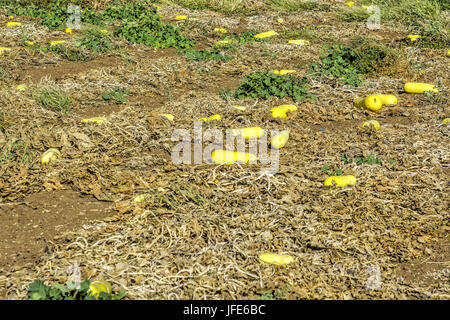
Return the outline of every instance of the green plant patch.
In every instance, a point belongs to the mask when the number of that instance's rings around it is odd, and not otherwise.
[[[112,100],[113,100],[117,103],[123,103],[127,101],[126,97],[123,96],[130,94],[128,93],[130,93],[129,89],[125,89],[118,86],[116,86],[113,90],[107,93],[101,95],[102,99],[107,101]]]
[[[386,70],[395,65],[399,59],[399,55],[394,50],[373,41],[363,39],[356,41],[345,47],[340,44],[331,46],[323,45],[320,61],[314,62],[309,66],[308,73],[312,76],[327,76],[331,75],[335,78],[341,79],[346,83],[355,86],[360,86],[364,80],[364,75],[376,73]]]
[[[314,95],[308,92],[306,88],[307,84],[307,79],[299,79],[290,75],[285,75],[281,76],[275,74],[269,70],[252,73],[244,77],[244,78],[237,90],[233,93],[233,97],[238,99],[241,98],[258,98],[267,99],[271,97],[277,97],[281,98],[289,96],[296,102],[306,98],[317,99]]]
[[[39,280],[35,280],[29,285],[28,292],[28,300],[119,300],[123,299],[126,295],[123,289],[117,294],[110,294],[102,291],[97,297],[89,293],[90,280],[82,281],[77,289],[75,285],[65,286],[54,282],[52,286],[45,285],[43,281]]]
[[[66,114],[71,110],[72,106],[70,95],[66,92],[58,88],[49,88],[43,87],[32,93],[35,100],[42,108]]]
[[[218,61],[228,61],[232,59],[233,59],[233,57],[229,55],[223,53],[216,49],[214,50],[196,50],[191,48],[187,48],[185,49],[176,51],[176,53],[184,55],[188,61],[203,61],[207,60]]]
[[[76,46],[95,52],[99,52],[103,53],[112,50],[116,49],[118,48],[111,43],[111,37],[97,29],[88,29],[85,33],[81,39],[76,42]]]

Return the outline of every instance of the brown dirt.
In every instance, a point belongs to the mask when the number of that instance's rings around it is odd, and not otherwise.
[[[56,235],[69,231],[75,231],[84,225],[92,224],[97,220],[101,220],[115,213],[111,208],[111,203],[98,201],[91,196],[82,196],[78,193],[71,190],[57,190],[50,192],[45,191],[27,196],[21,202],[11,203],[0,203],[0,218],[2,225],[0,232],[0,270],[13,269],[19,266],[35,263],[44,252],[46,247]]]

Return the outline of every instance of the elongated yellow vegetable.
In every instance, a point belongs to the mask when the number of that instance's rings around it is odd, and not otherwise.
[[[450,123],[450,118],[446,118],[441,122],[446,124],[449,123]]]
[[[173,121],[174,120],[174,116],[171,114],[159,114],[164,117],[170,121]]]
[[[54,40],[56,41],[52,41],[51,40],[50,45],[53,46],[67,42],[64,40]]]
[[[6,25],[6,27],[11,27],[20,26],[23,24],[19,22],[7,22]]]
[[[65,28],[65,33],[70,34],[72,34],[72,29],[70,28]]]
[[[95,281],[91,283],[90,284],[88,292],[90,292],[89,293],[97,298],[98,298],[101,292],[104,292],[110,294],[112,293],[112,287],[110,283],[106,281]]]
[[[217,41],[216,44],[216,45],[221,46],[227,45],[228,44],[232,42],[229,40],[219,40],[221,41]]]
[[[430,84],[423,83],[419,83],[409,82],[410,83],[405,83],[404,88],[405,91],[409,93],[423,93],[427,91],[431,91],[437,93],[438,91],[435,87],[434,85]]]
[[[309,40],[299,39],[295,39],[293,40],[288,40],[288,44],[292,44],[299,45],[303,46],[311,44]]]
[[[237,162],[242,163],[246,163],[249,161],[256,161],[257,159],[255,155],[249,153],[243,152],[236,152],[224,150],[217,150],[213,151],[211,156],[212,160],[215,164],[221,164],[225,163],[228,164],[232,164]]]
[[[5,51],[9,51],[12,49],[4,47],[0,47],[0,54],[4,52]]]
[[[26,89],[24,85],[17,85],[16,88],[16,90],[21,91],[25,91]]]
[[[282,69],[284,70],[272,70],[272,72],[278,75],[283,75],[296,72],[296,70],[288,70]]]
[[[149,196],[148,194],[144,194],[136,196],[133,200],[134,203],[140,203],[145,201]]]
[[[294,260],[293,256],[288,255],[284,255],[271,253],[264,253],[259,255],[259,259],[264,262],[272,264],[279,266],[285,266],[288,264],[292,263]]]
[[[234,136],[238,136],[239,135],[245,138],[246,139],[256,138],[260,138],[264,133],[264,130],[260,127],[246,127],[248,128],[237,129],[233,129],[232,132]]]
[[[415,41],[419,38],[421,38],[421,36],[419,35],[410,35],[406,36],[411,40],[411,42]]]
[[[265,38],[277,35],[279,33],[276,33],[276,32],[272,30],[273,31],[269,31],[267,32],[261,33],[254,35],[254,38],[259,39]]]
[[[373,125],[375,129],[375,130],[379,130],[380,128],[380,123],[376,120],[370,120],[368,121],[364,121],[366,122],[362,123],[362,127],[370,126]]]
[[[353,2],[348,2],[344,4],[348,5],[346,6],[352,7],[356,4]]]
[[[41,164],[46,164],[57,159],[61,156],[61,154],[59,150],[54,148],[49,148],[41,157]]]
[[[284,19],[282,18],[278,18],[277,21],[279,23],[283,23],[284,21]]]
[[[246,107],[242,106],[233,106],[233,108],[238,110],[242,111],[246,110]]]
[[[105,117],[92,117],[94,118],[90,118],[82,119],[81,122],[86,123],[102,123],[107,120]]]
[[[345,176],[331,176],[327,178],[324,182],[324,186],[332,186],[334,181],[334,183],[338,186],[356,185],[356,178],[352,175],[347,175]]]
[[[294,105],[281,105],[276,107],[275,107],[270,110],[272,114],[272,117],[277,118],[286,118],[287,116],[287,112],[290,111],[296,111],[298,108]]]
[[[183,20],[187,19],[187,16],[185,15],[179,15],[174,18],[177,20]]]
[[[215,28],[214,31],[224,34],[227,33],[227,30],[223,28]]]
[[[397,104],[398,101],[396,96],[395,96],[391,94],[378,94],[377,96],[379,97],[383,105],[392,105]]]
[[[289,138],[289,130],[285,130],[283,131],[277,135],[271,138],[271,147],[276,148],[274,149],[279,149],[285,146]]]
[[[207,118],[201,118],[197,120],[202,121],[206,121],[204,122],[212,121],[216,121],[221,119],[221,116],[218,114],[216,114]]]

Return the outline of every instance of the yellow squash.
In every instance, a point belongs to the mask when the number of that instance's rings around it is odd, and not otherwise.
[[[279,149],[285,146],[289,138],[289,130],[285,130],[271,138],[271,147],[277,149]]]
[[[292,44],[304,46],[305,45],[309,45],[310,43],[310,41],[302,39],[297,39],[293,40],[288,40],[288,44]]]
[[[370,95],[365,98],[358,98],[354,99],[354,103],[356,107],[365,108],[374,111],[378,111],[382,106],[382,102],[381,98],[377,95]]]
[[[380,123],[376,120],[368,120],[370,121],[365,121],[362,125],[362,127],[370,126],[374,126],[375,130],[379,130],[380,128]]]
[[[395,96],[391,94],[378,94],[378,96],[380,99],[383,105],[392,105],[397,104],[398,101],[396,96]]]
[[[159,114],[163,117],[164,117],[170,121],[173,121],[174,120],[174,116],[171,114]]]
[[[264,134],[264,130],[260,127],[246,127],[248,128],[237,129],[233,129],[232,132],[233,135],[236,136],[240,135],[246,139],[250,139],[254,138],[258,139],[259,138]]]
[[[82,119],[81,122],[86,123],[102,123],[107,120],[105,117],[92,117],[94,118],[90,118]]]
[[[264,262],[272,264],[279,266],[285,266],[288,264],[292,263],[294,260],[293,256],[288,255],[284,255],[271,253],[264,253],[259,255],[259,259]]]
[[[344,176],[331,176],[327,178],[324,182],[324,186],[332,186],[334,181],[335,185],[341,187],[349,185],[355,185],[356,183],[356,178],[352,175],[348,175]]]
[[[112,288],[111,284],[106,281],[93,281],[95,282],[91,282],[89,288],[88,292],[92,295],[98,298],[101,292],[104,292],[110,294],[112,293]]]
[[[197,120],[202,121],[208,122],[211,121],[216,121],[221,119],[221,116],[218,114],[216,114],[207,118],[201,118]]]
[[[57,159],[61,156],[61,154],[59,150],[54,148],[51,148],[46,151],[46,153],[45,151],[41,157],[41,164],[46,164]]]
[[[273,31],[269,31],[267,32],[261,33],[254,35],[254,38],[259,39],[265,38],[277,35],[279,33],[276,33],[276,32],[272,30]]]
[[[6,27],[11,27],[19,26],[23,25],[19,22],[7,22],[6,25]]]
[[[227,163],[225,164],[242,163],[246,163],[250,161],[256,161],[257,159],[255,155],[249,153],[243,152],[236,152],[224,150],[216,150],[212,152],[211,156],[213,163],[218,164],[222,164]]]
[[[405,83],[404,88],[405,91],[409,93],[423,93],[427,91],[431,91],[437,93],[438,91],[435,87],[434,85],[430,84],[423,83],[419,83],[409,82],[410,83]]]

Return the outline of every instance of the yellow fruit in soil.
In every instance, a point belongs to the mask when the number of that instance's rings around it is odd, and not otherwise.
[[[89,293],[98,298],[99,294],[102,292],[104,292],[110,294],[112,293],[112,286],[106,281],[95,281],[91,283],[89,287]]]
[[[285,146],[289,138],[289,130],[285,130],[271,138],[271,147],[277,149],[279,149]]]
[[[242,163],[246,163],[250,161],[256,161],[257,159],[255,155],[249,153],[243,152],[236,152],[224,150],[216,150],[212,152],[211,157],[213,163],[218,164],[232,164],[237,162]]]
[[[239,135],[245,138],[246,139],[256,138],[257,139],[261,137],[264,133],[264,130],[260,127],[246,127],[248,128],[237,129],[233,129],[232,132],[234,136],[238,136]]]
[[[285,266],[290,263],[294,261],[293,257],[289,255],[285,255],[270,253],[264,253],[259,255],[259,259],[264,262],[272,264],[279,266]]]
[[[41,164],[46,164],[59,158],[61,155],[60,151],[54,148],[50,148],[45,152],[44,153],[41,158]]]
[[[260,33],[255,35],[254,38],[259,39],[265,38],[277,35],[279,33],[276,33],[276,32],[272,30],[273,31],[263,32],[265,33]]]
[[[164,117],[170,121],[173,121],[174,120],[174,116],[171,114],[159,114]]]
[[[380,128],[380,123],[376,120],[371,120],[364,122],[362,125],[362,127],[370,126],[373,125],[375,129],[375,130],[379,130]]]
[[[378,111],[382,106],[382,101],[379,97],[378,95],[369,95],[363,100],[363,104],[361,101],[360,104],[362,103],[364,107],[372,111]]]
[[[423,93],[427,91],[431,91],[437,93],[438,91],[435,87],[435,86],[431,84],[422,83],[408,82],[410,83],[405,83],[404,88],[405,91],[409,93]]]
[[[380,98],[383,105],[392,105],[397,104],[398,101],[396,96],[395,96],[391,94],[379,94],[378,97]]]
[[[355,185],[356,183],[356,178],[352,175],[347,175],[345,176],[331,176],[327,178],[324,182],[324,186],[331,186],[333,185],[333,181],[336,185],[336,186],[340,186]]]

